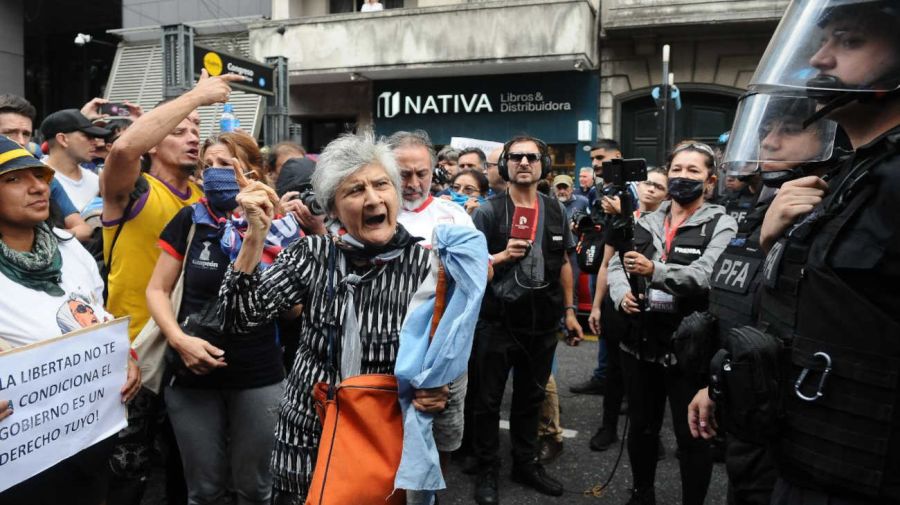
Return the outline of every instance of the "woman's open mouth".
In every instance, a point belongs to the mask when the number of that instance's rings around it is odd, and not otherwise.
[[[364,220],[364,224],[367,226],[378,227],[386,221],[387,215],[383,213],[382,214],[378,214],[367,217]]]

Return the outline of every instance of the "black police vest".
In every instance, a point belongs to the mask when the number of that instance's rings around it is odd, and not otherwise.
[[[543,225],[542,248],[545,270],[545,279],[548,284],[547,288],[536,291],[535,297],[548,304],[538,317],[537,325],[542,326],[553,325],[562,315],[564,308],[561,288],[559,280],[566,253],[565,246],[565,236],[567,220],[558,201],[539,192],[540,204],[543,215]],[[496,228],[485,232],[489,253],[496,254],[506,249],[510,234],[510,221],[515,209],[510,197],[506,193],[488,198],[486,203],[490,206]],[[492,293],[490,287],[485,292],[482,308],[482,314],[490,318],[496,318],[504,314],[521,316],[520,310],[531,311],[531,303],[521,307],[503,306]],[[500,265],[495,268],[495,280],[507,272],[513,266],[507,265]],[[533,320],[529,316],[528,323]]]
[[[758,195],[752,193],[746,188],[745,188],[735,195],[728,195],[720,200],[720,204],[726,208],[726,213],[735,219],[739,226],[752,213],[757,201]]]
[[[717,317],[720,342],[722,342],[730,329],[735,327],[756,324],[756,296],[762,275],[765,254],[762,250],[759,243],[761,225],[768,205],[756,207],[740,226],[737,234],[715,264],[710,281],[709,311]]]
[[[783,386],[785,402],[785,427],[775,447],[776,461],[783,477],[794,485],[822,490],[833,495],[864,498],[877,503],[900,503],[900,323],[840,278],[826,261],[845,227],[875,194],[876,186],[863,182],[851,191],[835,191],[813,215],[791,233],[791,239],[778,242],[767,258],[765,268],[767,286],[762,299],[761,326],[790,344],[789,366]],[[893,170],[900,170],[900,163],[896,159],[891,162]],[[854,160],[853,167],[865,165],[867,160]],[[885,161],[883,156],[874,162],[869,158],[870,166]],[[857,169],[851,176],[866,171]]]
[[[632,330],[640,333],[638,342],[630,341],[625,344],[638,353],[642,358],[653,359],[664,356],[670,352],[672,334],[677,328],[684,317],[696,311],[702,312],[708,308],[708,293],[674,297],[677,313],[663,313],[650,311],[642,314],[642,324],[634,326]],[[708,221],[695,225],[679,227],[673,239],[665,263],[688,266],[703,255],[713,235],[722,214],[718,214]],[[634,237],[635,250],[648,258],[652,258],[656,252],[651,233],[642,226],[635,226]]]

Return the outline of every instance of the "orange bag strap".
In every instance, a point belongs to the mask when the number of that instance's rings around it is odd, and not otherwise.
[[[429,344],[433,338],[441,318],[445,311],[447,303],[447,279],[445,270],[442,263],[438,260],[438,280],[437,278],[435,305],[429,337]]]

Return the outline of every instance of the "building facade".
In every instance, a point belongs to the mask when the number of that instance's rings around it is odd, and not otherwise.
[[[314,151],[334,133],[347,127],[372,125],[378,132],[421,127],[434,133],[436,143],[447,143],[454,135],[500,141],[522,131],[545,137],[555,147],[555,165],[571,167],[588,165],[585,143],[578,140],[577,122],[590,120],[592,139],[607,137],[621,141],[626,156],[644,157],[656,165],[656,105],[649,94],[662,81],[661,56],[663,44],[671,45],[671,70],[682,97],[682,107],[676,114],[676,141],[687,137],[711,142],[730,129],[736,107],[788,0],[604,0],[498,1],[430,0],[400,0],[385,2],[386,10],[374,13],[355,12],[362,0],[273,0],[271,20],[250,24],[250,51],[256,58],[279,55],[289,58],[292,119],[304,125],[304,139]],[[486,94],[491,106],[476,109],[459,106]],[[515,105],[501,100],[530,96],[532,100]],[[552,110],[557,102],[571,104],[569,110]]]
[[[671,0],[663,2],[656,0],[603,0],[601,9],[600,54],[600,92],[598,118],[600,136],[618,139],[626,156],[646,158],[652,165],[661,163],[656,158],[656,106],[650,95],[652,88],[662,83],[662,46],[668,43],[671,47],[670,70],[681,93],[682,109],[676,112],[675,141],[689,138],[712,142],[731,128],[738,99],[744,91],[787,4],[788,0]]]
[[[572,170],[578,157],[588,160],[584,148],[596,132],[578,142],[578,121],[596,124],[599,94],[597,41],[599,5],[595,0],[507,0],[490,2],[450,0],[408,0],[383,3],[385,9],[378,12],[358,12],[361,2],[332,0],[274,0],[271,20],[250,24],[250,52],[257,59],[273,56],[287,56],[290,79],[290,112],[292,121],[302,126],[304,144],[312,151],[319,151],[336,133],[355,127],[372,127],[379,135],[398,130],[426,129],[437,144],[449,144],[454,136],[499,142],[524,132],[544,139],[552,146],[556,168]]]
[[[378,133],[420,128],[429,131],[437,144],[448,144],[454,136],[500,141],[524,132],[546,139],[553,149],[555,169],[567,172],[589,164],[588,145],[599,137],[619,139],[626,157],[643,157],[656,164],[657,109],[650,92],[662,82],[661,56],[663,44],[671,45],[671,71],[680,90],[682,106],[676,113],[676,141],[687,137],[712,142],[730,127],[738,103],[788,0],[382,0],[384,11],[360,12],[363,0],[319,0],[199,1],[178,2],[178,9],[165,8],[172,3],[155,0],[124,0],[123,19],[129,25],[113,32],[122,38],[108,89],[108,98],[139,100],[158,95],[159,65],[146,59],[158,58],[159,24],[181,22],[192,26],[207,44],[261,61],[274,56],[287,57],[290,87],[288,109],[298,140],[315,153],[341,132],[370,126]],[[241,102],[242,121],[258,134],[264,107],[260,100]],[[137,91],[133,80],[143,74],[144,87]]]

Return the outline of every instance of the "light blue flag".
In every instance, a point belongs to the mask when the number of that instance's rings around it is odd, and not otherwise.
[[[432,430],[433,415],[417,411],[412,404],[414,390],[440,387],[448,384],[466,372],[474,331],[487,281],[488,261],[487,245],[484,235],[476,229],[454,225],[437,225],[432,243],[444,267],[448,283],[447,305],[430,346],[429,337],[435,302],[436,265],[432,264],[432,274],[415,295],[401,330],[399,351],[395,367],[404,426],[402,459],[395,479],[395,488],[399,489],[432,491],[445,488]]]

